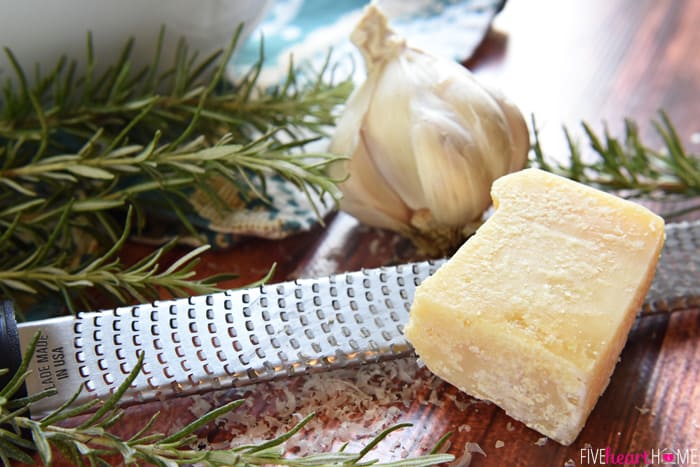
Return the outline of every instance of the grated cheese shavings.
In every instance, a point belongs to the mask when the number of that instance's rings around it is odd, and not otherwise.
[[[538,446],[543,446],[547,444],[548,438],[546,437],[540,437],[534,444]]]

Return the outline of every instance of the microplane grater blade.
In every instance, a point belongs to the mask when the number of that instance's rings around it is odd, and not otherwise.
[[[91,398],[109,396],[132,369],[140,353],[144,352],[144,368],[122,399],[124,403],[160,399],[225,387],[241,386],[278,377],[344,367],[409,355],[413,353],[402,332],[417,285],[434,272],[446,260],[436,260],[335,275],[321,279],[309,279],[135,306],[27,323],[18,326],[23,347],[37,330],[42,332],[32,366],[34,371],[27,379],[29,395],[55,387],[57,396],[42,399],[32,407],[32,416],[40,416],[54,409],[83,385],[85,389],[76,404]],[[700,305],[700,222],[667,225],[666,242],[641,315],[667,313]]]
[[[700,221],[667,224],[666,229],[666,238],[653,281],[647,294],[645,302],[640,313],[646,315],[664,313],[693,308],[700,306]]]
[[[166,398],[224,387],[240,386],[277,377],[350,366],[409,355],[412,351],[402,332],[417,285],[436,270],[443,261],[428,261],[334,275],[324,279],[303,280],[267,285],[252,289],[231,291],[96,312],[82,313],[77,316],[55,320],[56,326],[43,326],[35,360],[36,371],[27,380],[30,394],[53,387],[58,391],[57,396],[46,398],[32,406],[32,416],[41,416],[58,406],[82,384],[85,389],[76,404],[94,397],[107,397],[116,389],[133,367],[140,353],[144,353],[144,368],[122,399],[124,403]],[[20,339],[26,342],[38,327],[20,326]]]

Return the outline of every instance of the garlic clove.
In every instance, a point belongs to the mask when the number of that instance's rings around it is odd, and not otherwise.
[[[417,168],[427,209],[437,224],[460,226],[479,217],[489,204],[488,185],[484,182],[490,179],[483,163],[473,160],[479,157],[469,134],[459,129],[450,119],[440,115],[432,115],[431,118],[425,118],[413,125],[411,140],[416,154]]]
[[[332,169],[335,178],[343,173],[351,175],[342,183],[343,195],[342,204],[343,208],[365,222],[378,227],[399,230],[409,222],[411,211],[392,189],[375,165],[374,160],[368,153],[365,141],[361,133],[350,160],[337,163]],[[338,165],[343,164],[344,168]]]
[[[420,183],[410,141],[410,134],[406,133],[411,123],[411,103],[416,90],[409,75],[411,70],[406,70],[399,61],[395,60],[385,66],[376,86],[363,126],[369,148],[380,172],[404,202],[412,209],[418,209],[424,206]]]
[[[489,185],[497,178],[508,172],[513,149],[509,131],[508,120],[496,98],[478,83],[471,73],[458,64],[448,63],[460,69],[453,70],[453,78],[441,84],[441,91],[440,96],[443,102],[451,107],[456,115],[454,121],[466,132],[470,133],[473,146],[479,156],[474,162],[480,162],[490,178]]]
[[[528,127],[522,114],[516,105],[501,92],[492,88],[485,88],[497,102],[506,118],[508,126],[508,131],[511,141],[511,155],[509,167],[507,168],[508,172],[513,172],[524,168],[526,164],[530,145],[530,136]]]
[[[355,215],[366,222],[379,227],[397,230],[410,219],[410,210],[392,189],[376,165],[374,158],[369,155],[366,144],[366,133],[363,129],[366,111],[373,96],[374,86],[367,85],[356,89],[348,100],[353,103],[352,107],[348,107],[339,120],[329,148],[332,153],[352,156],[349,160],[336,162],[329,169],[329,176],[342,181],[343,198],[342,203],[343,209]]]

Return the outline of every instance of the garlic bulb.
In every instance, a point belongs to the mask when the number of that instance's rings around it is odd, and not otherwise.
[[[383,13],[373,4],[368,6],[350,38],[362,53],[367,67],[367,80],[351,95],[331,141],[330,151],[350,158],[331,167],[331,176],[347,178],[340,186],[343,196],[340,207],[366,224],[398,231],[410,236],[421,248],[436,252],[444,252],[454,247],[473,231],[490,203],[490,188],[493,181],[502,175],[523,168],[529,148],[529,131],[519,110],[501,95],[480,85],[466,68],[450,60],[435,57],[411,47],[391,30]]]

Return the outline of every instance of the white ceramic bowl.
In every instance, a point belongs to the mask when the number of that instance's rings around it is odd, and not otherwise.
[[[162,60],[171,61],[178,38],[184,37],[192,50],[197,50],[204,54],[226,47],[240,22],[245,24],[244,37],[260,22],[272,0],[0,0],[0,46],[9,47],[25,70],[30,80],[34,77],[34,64],[39,64],[43,72],[50,70],[62,54],[77,60],[80,66],[84,65],[86,35],[88,30],[92,32],[97,67],[101,69],[114,62],[128,37],[133,36],[136,40],[132,58],[137,66],[150,63],[161,25],[165,25],[166,33]],[[0,82],[9,78],[14,81],[14,76],[4,51],[0,51]]]

